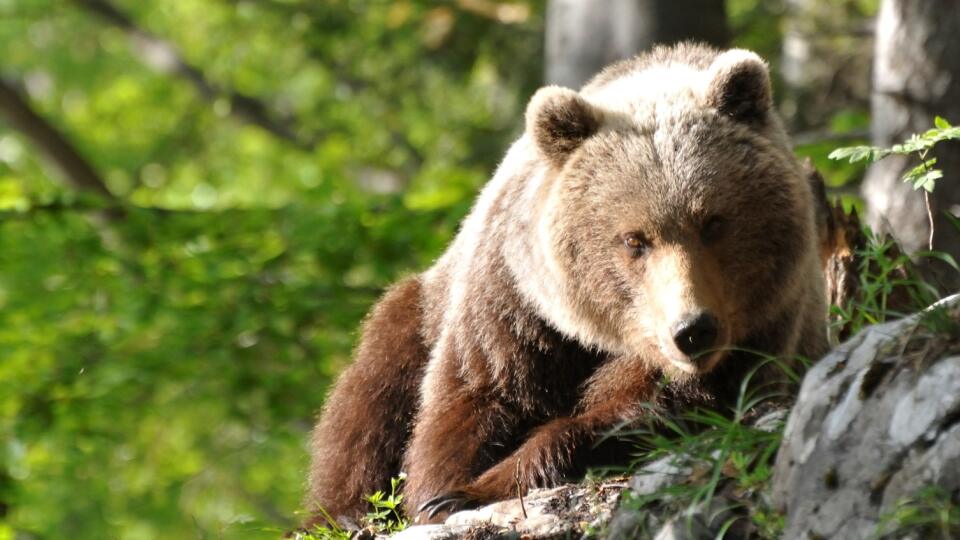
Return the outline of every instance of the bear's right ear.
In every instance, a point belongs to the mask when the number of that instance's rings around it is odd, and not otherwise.
[[[598,131],[602,122],[602,112],[588,102],[573,90],[556,86],[547,86],[539,90],[531,99],[526,112],[526,129],[541,153],[551,164],[558,167],[563,165],[571,153],[575,150],[587,139]]]
[[[731,49],[719,55],[710,67],[711,80],[707,94],[708,103],[724,115],[748,124],[762,124],[768,117],[773,102],[770,78],[767,65],[759,56],[752,52],[740,49]]]

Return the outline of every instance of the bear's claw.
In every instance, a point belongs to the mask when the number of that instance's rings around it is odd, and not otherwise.
[[[421,504],[417,510],[417,514],[426,513],[428,519],[432,519],[438,514],[445,511],[451,513],[461,510],[479,507],[479,502],[474,500],[467,492],[457,490],[444,493],[430,499]]]

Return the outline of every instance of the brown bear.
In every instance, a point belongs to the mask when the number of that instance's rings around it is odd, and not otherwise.
[[[661,47],[605,69],[579,92],[559,87],[544,87],[529,101],[524,135],[514,143],[444,255],[428,270],[392,286],[367,318],[354,363],[337,381],[313,434],[308,504],[318,522],[321,508],[338,520],[355,520],[365,512],[364,495],[389,486],[389,478],[406,471],[405,509],[421,521],[434,521],[457,509],[516,496],[518,481],[524,489],[552,485],[618,455],[619,446],[597,444],[612,428],[648,414],[650,402],[669,408],[729,404],[747,371],[760,363],[754,351],[787,357],[817,358],[827,348],[825,293],[818,252],[813,191],[773,110],[768,69],[759,56],[744,50],[719,51],[697,44]]]

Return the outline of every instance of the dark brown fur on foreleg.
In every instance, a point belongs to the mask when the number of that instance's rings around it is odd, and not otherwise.
[[[534,429],[518,449],[487,470],[474,481],[451,489],[423,503],[417,509],[422,519],[427,520],[461,509],[517,496],[517,480],[523,490],[557,485],[566,478],[582,475],[587,466],[604,464],[603,451],[595,446],[597,442],[621,423],[636,419],[642,414],[644,401],[653,398],[656,376],[641,360],[623,358],[609,361],[587,381],[576,415],[552,420]]]
[[[320,422],[312,434],[312,457],[307,505],[311,514],[306,526],[324,522],[319,507],[341,522],[345,517],[356,522],[366,511],[364,496],[376,491],[389,489],[389,480],[399,473],[401,458],[412,427],[423,370],[429,355],[421,337],[421,287],[418,278],[410,278],[396,285],[387,292],[368,318],[352,365],[342,374],[328,398]]]
[[[409,474],[404,491],[406,512],[416,518],[419,508],[438,493],[447,493],[469,482],[503,457],[504,442],[516,429],[516,416],[509,408],[482,394],[476,395],[466,390],[453,372],[447,377],[446,390],[418,419],[415,432],[403,468]],[[419,523],[438,521],[448,512],[441,513],[442,508],[430,515],[420,515]],[[456,509],[469,507],[465,504]]]

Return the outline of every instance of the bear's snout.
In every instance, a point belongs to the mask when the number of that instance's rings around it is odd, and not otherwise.
[[[713,347],[716,343],[719,331],[717,318],[707,310],[687,315],[679,320],[672,328],[672,334],[675,345],[681,352],[693,359]]]

